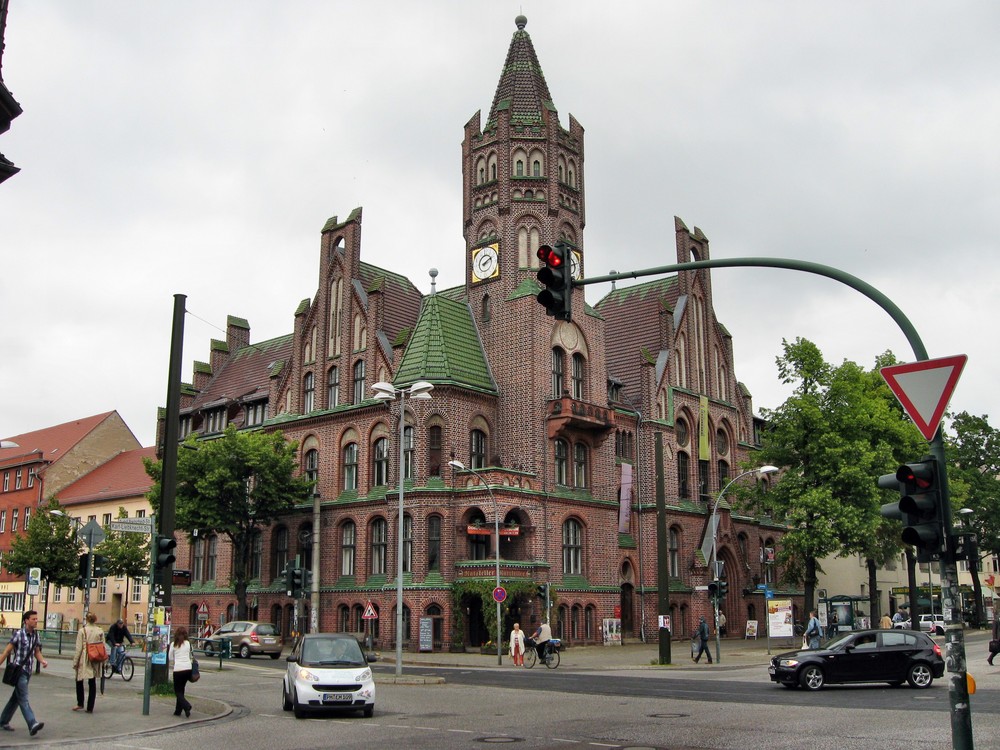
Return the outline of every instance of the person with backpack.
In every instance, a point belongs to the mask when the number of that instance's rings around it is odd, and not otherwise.
[[[823,629],[818,619],[816,610],[811,610],[809,620],[806,628],[805,635],[808,641],[808,648],[812,650],[819,649],[821,640],[823,633]]]
[[[105,634],[101,628],[96,625],[97,615],[93,612],[88,612],[85,619],[86,623],[79,631],[77,636],[75,654],[73,664],[75,670],[77,705],[73,708],[74,712],[84,710],[84,680],[87,680],[88,690],[86,713],[93,713],[96,697],[96,678],[107,658],[107,651],[104,647]]]
[[[699,619],[699,625],[696,633],[699,643],[697,653],[693,658],[694,663],[699,663],[702,653],[706,654],[709,665],[714,662],[713,661],[708,644],[710,633],[705,617],[701,616]]]

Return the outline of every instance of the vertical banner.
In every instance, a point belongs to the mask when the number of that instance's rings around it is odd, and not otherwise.
[[[709,405],[707,396],[701,395],[699,405],[699,452],[698,459],[707,461],[712,458],[710,449],[709,428]]]
[[[620,496],[619,526],[618,531],[622,534],[627,534],[629,530],[631,509],[633,468],[631,464],[623,463],[621,467]]]

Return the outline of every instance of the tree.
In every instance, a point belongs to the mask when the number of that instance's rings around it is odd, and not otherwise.
[[[238,602],[238,618],[247,618],[247,592],[254,536],[299,504],[311,501],[314,482],[298,474],[297,444],[285,440],[281,432],[240,432],[230,425],[220,438],[202,441],[190,436],[178,453],[175,511],[177,528],[198,532],[201,537],[214,533],[227,537],[232,545],[234,562],[230,582]],[[148,495],[155,512],[160,513],[162,463],[145,459],[146,471],[155,482]]]
[[[949,461],[949,482],[954,520],[974,530],[977,536],[980,557],[1000,555],[1000,460],[1000,432],[989,424],[987,415],[975,416],[963,411],[952,419],[951,425],[954,435],[946,435]],[[976,625],[985,622],[978,566],[972,566]],[[964,507],[972,510],[972,514],[955,514],[955,509]]]
[[[877,566],[899,553],[901,547],[879,512],[883,499],[875,478],[893,469],[901,457],[916,449],[918,437],[878,374],[877,367],[892,361],[891,354],[882,355],[871,372],[848,360],[835,367],[827,363],[814,343],[800,338],[791,343],[783,340],[783,354],[777,361],[781,382],[795,385],[793,393],[778,409],[763,412],[768,425],[762,436],[762,450],[754,456],[754,463],[773,464],[787,469],[767,493],[750,491],[750,505],[788,525],[776,559],[784,567],[784,580],[804,582],[806,610],[812,609],[820,559],[835,554],[861,554],[868,562],[870,578]],[[872,605],[873,617],[877,609],[877,602]]]
[[[150,568],[150,536],[142,534],[105,529],[106,539],[95,549],[95,553],[105,556],[107,560],[106,567],[108,575],[126,577],[126,587],[125,606],[122,617],[127,619],[127,603],[130,598],[131,584],[130,579],[137,579],[148,575]],[[128,518],[128,514],[124,507],[119,507],[117,517],[121,519]]]
[[[82,550],[72,519],[67,516],[53,515],[50,511],[63,509],[53,496],[33,514],[25,533],[13,538],[10,551],[2,557],[4,566],[8,573],[23,577],[30,567],[39,567],[44,581],[58,586],[75,586],[79,570],[79,556]]]

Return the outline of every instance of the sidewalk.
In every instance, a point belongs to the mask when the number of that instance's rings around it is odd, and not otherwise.
[[[228,715],[232,709],[223,702],[198,697],[193,685],[187,692],[193,707],[191,718],[173,717],[173,697],[150,696],[149,715],[143,715],[143,671],[137,667],[133,679],[126,684],[118,675],[106,681],[104,696],[98,692],[94,714],[71,711],[76,704],[75,679],[70,658],[65,655],[47,656],[49,667],[32,676],[29,687],[30,703],[37,719],[46,725],[32,738],[18,708],[9,724],[14,728],[13,732],[0,731],[0,748],[40,743],[107,739],[158,730],[179,724],[209,721]],[[0,693],[0,701],[5,704],[13,689],[4,684]],[[100,677],[97,682],[100,691]]]

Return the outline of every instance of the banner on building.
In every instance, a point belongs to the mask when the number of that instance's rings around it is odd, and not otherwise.
[[[621,466],[621,473],[619,523],[618,531],[622,534],[627,534],[629,530],[631,509],[633,477],[633,468],[631,464],[623,463]]]
[[[712,459],[710,446],[709,423],[709,406],[708,397],[704,395],[700,397],[699,410],[699,460],[707,461]]]

